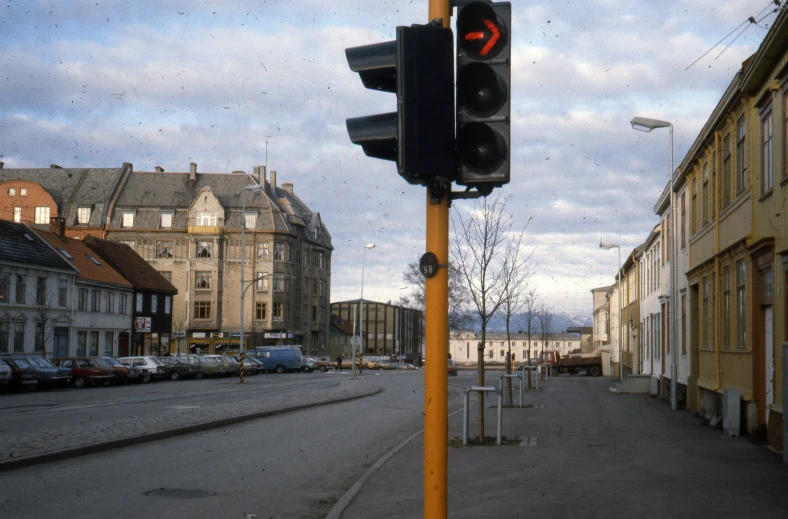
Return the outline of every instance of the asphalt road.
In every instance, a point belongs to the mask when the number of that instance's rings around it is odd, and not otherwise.
[[[0,516],[12,518],[91,517],[136,518],[150,516],[201,518],[234,517],[313,518],[324,517],[330,508],[364,472],[391,449],[423,427],[423,371],[365,372],[363,377],[375,377],[384,389],[379,394],[350,402],[332,404],[264,418],[228,427],[56,462],[0,473]],[[294,374],[289,378],[270,377],[279,391],[292,389],[288,382],[317,384],[330,383],[343,375]],[[469,372],[450,378],[450,392],[456,397],[471,379]],[[222,398],[256,393],[250,388],[239,394],[236,386],[236,393],[226,392]],[[182,405],[183,398],[169,399],[169,405]],[[104,412],[112,407],[104,407],[93,412]]]

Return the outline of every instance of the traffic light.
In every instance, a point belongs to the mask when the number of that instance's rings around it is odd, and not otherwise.
[[[488,193],[510,181],[510,133],[511,59],[511,2],[476,1],[462,6],[459,10],[457,18],[457,100],[456,144],[458,165],[456,183],[475,188],[484,193]]]
[[[427,185],[435,176],[452,182],[455,176],[454,155],[454,116],[453,51],[452,30],[435,25],[416,25],[409,27],[396,27],[397,40],[347,49],[346,56],[351,70],[359,74],[365,87],[397,94],[397,112],[346,119],[346,125],[351,141],[361,146],[367,156],[396,161],[399,173],[408,183]]]

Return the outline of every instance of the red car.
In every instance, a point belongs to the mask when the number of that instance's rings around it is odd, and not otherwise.
[[[52,364],[63,368],[70,368],[74,387],[81,388],[89,384],[94,385],[100,384],[104,385],[108,385],[114,382],[115,376],[114,371],[110,368],[101,367],[95,360],[88,357],[68,357],[52,359]]]

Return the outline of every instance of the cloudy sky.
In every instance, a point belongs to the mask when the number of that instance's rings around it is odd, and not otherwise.
[[[392,163],[367,158],[346,136],[345,118],[395,111],[395,96],[366,90],[345,63],[344,48],[395,39],[395,26],[427,22],[427,0],[252,0],[248,1],[130,0],[2,0],[0,15],[0,158],[7,167],[115,167],[130,161],[136,170],[187,171],[190,160],[207,172],[251,171],[259,163],[277,171],[278,182],[293,182],[298,196],[319,213],[334,238],[332,301],[359,297],[363,244],[376,243],[366,254],[364,297],[384,301],[403,295],[402,271],[424,252],[425,190],[402,181]],[[553,311],[591,315],[591,288],[612,283],[617,267],[616,252],[598,249],[600,238],[622,244],[622,258],[646,238],[658,220],[652,210],[669,176],[669,135],[665,129],[648,134],[632,131],[628,121],[636,115],[668,120],[675,125],[675,157],[678,164],[743,61],[757,49],[775,15],[768,0],[655,0],[513,1],[512,112],[512,182],[499,192],[509,197],[508,208],[527,229],[538,292]],[[473,203],[457,201],[452,211],[466,212]],[[743,24],[752,15],[760,24]]]

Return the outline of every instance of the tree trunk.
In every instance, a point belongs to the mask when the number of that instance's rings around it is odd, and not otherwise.
[[[478,398],[479,432],[478,439],[481,445],[484,443],[484,392],[478,392]],[[477,349],[478,369],[478,386],[484,386],[484,341],[479,344]]]

